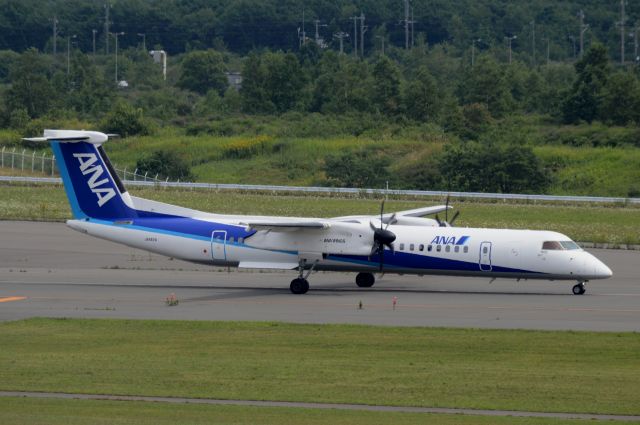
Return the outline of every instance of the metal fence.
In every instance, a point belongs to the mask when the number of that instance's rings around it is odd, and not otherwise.
[[[201,183],[173,181],[159,179],[157,175],[139,174],[137,169],[131,171],[126,168],[120,169],[114,164],[117,173],[126,185],[133,186],[148,186],[190,189],[251,191],[258,191],[280,193],[297,193],[295,192],[327,194],[374,195],[388,196],[435,197],[469,198],[493,200],[553,201],[560,202],[616,203],[640,204],[640,198],[608,197],[570,196],[546,195],[462,192],[378,189],[282,186],[278,185],[252,185]],[[1,152],[0,167],[12,169],[16,172],[30,172],[34,174],[40,173],[43,177],[9,176],[0,176],[0,181],[7,182],[47,183],[61,184],[61,179],[56,177],[58,173],[55,157],[20,149],[2,147]]]
[[[45,152],[42,153],[13,147],[13,148],[2,147],[0,150],[0,168],[12,170],[15,173],[29,173],[33,175],[38,174],[44,176],[59,176],[55,155],[51,154],[50,156]],[[144,182],[157,183],[161,182],[157,175],[139,174],[137,169],[129,170],[127,168],[121,169],[114,165],[114,167],[117,173],[122,180],[130,180],[135,182],[139,181]],[[167,182],[167,179],[162,182]]]

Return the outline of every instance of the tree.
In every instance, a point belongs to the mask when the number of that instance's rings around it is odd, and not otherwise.
[[[483,55],[478,61],[475,66],[467,71],[458,89],[458,94],[463,104],[481,103],[486,105],[492,116],[496,117],[500,117],[510,110],[512,103],[512,97],[507,82],[503,66],[497,63],[493,57]]]
[[[375,155],[365,150],[357,152],[347,152],[337,155],[330,155],[325,158],[325,172],[328,184],[332,186],[343,187],[369,188],[383,186],[390,177],[389,171],[387,169],[390,163],[389,157]]]
[[[442,102],[441,98],[442,96],[437,87],[436,81],[426,67],[423,66],[418,69],[415,79],[409,82],[405,88],[403,98],[404,109],[407,116],[417,121],[433,121],[440,111]]]
[[[598,117],[601,111],[602,104],[610,70],[606,47],[601,44],[594,44],[579,61],[575,64],[576,78],[568,95],[563,104],[563,115],[565,123],[572,124],[576,123],[581,120],[586,121],[590,123]]]
[[[102,123],[102,128],[106,131],[116,133],[124,137],[135,135],[148,135],[152,132],[149,125],[144,118],[142,109],[137,109],[122,100],[116,104],[106,116]]]
[[[314,95],[312,110],[320,112],[332,113],[359,112],[372,111],[371,94],[373,90],[370,69],[366,62],[332,52],[326,52],[319,63],[320,73],[314,88]]]
[[[194,51],[186,54],[182,64],[182,72],[178,84],[179,87],[199,93],[204,94],[211,89],[216,89],[221,96],[224,93],[228,85],[223,57],[220,53],[213,50],[207,50],[205,51]]]
[[[274,106],[277,112],[282,113],[292,109],[302,100],[302,95],[306,82],[306,77],[297,58],[293,53],[274,52],[270,52],[263,55],[263,60],[266,72],[266,79],[263,83],[265,87],[267,97]]]
[[[168,151],[162,150],[154,152],[149,156],[140,159],[136,162],[136,166],[138,173],[153,176],[157,175],[161,178],[168,178],[174,180],[184,180],[188,181],[193,180],[189,165],[179,156]]]
[[[381,56],[374,65],[372,74],[373,78],[373,89],[372,100],[378,111],[382,113],[391,115],[398,112],[400,104],[400,73],[397,65],[386,56]]]
[[[540,192],[548,186],[550,180],[543,169],[540,161],[529,147],[510,145],[506,146],[469,142],[447,148],[439,165],[440,170],[450,190],[511,193],[523,193]]]
[[[609,80],[603,95],[603,101],[600,115],[604,121],[610,122],[616,125],[626,125],[632,122],[640,123],[640,85],[637,79],[633,74],[626,72],[620,72],[613,75]]]
[[[48,68],[42,57],[37,50],[32,48],[24,52],[11,68],[9,78],[12,83],[7,93],[7,105],[10,110],[24,108],[32,118],[41,116],[48,112],[54,100],[54,91],[50,82],[47,77],[48,72]]]

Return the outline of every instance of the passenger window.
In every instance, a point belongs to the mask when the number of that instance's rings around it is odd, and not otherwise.
[[[441,252],[441,245],[437,245],[436,247],[436,251],[439,252]]]
[[[468,246],[464,246],[463,251],[465,252],[463,253],[468,253]]]
[[[486,247],[483,247],[483,251],[482,249],[483,254],[487,254],[488,252],[488,247],[484,246]]]
[[[445,251],[448,252],[450,252],[451,248],[451,247],[450,245],[446,245],[445,247]]]
[[[556,241],[545,241],[544,243],[543,241],[542,249],[545,250],[563,250],[563,247],[560,242]]]
[[[411,250],[409,251],[414,251],[414,244],[410,244],[409,249]]]
[[[399,250],[403,251],[404,249],[404,243],[401,243],[399,249]]]
[[[459,249],[460,247],[456,245],[454,248],[454,250],[457,254],[459,251]]]
[[[419,251],[424,251],[424,244],[420,244],[419,247]]]
[[[238,243],[241,244],[245,243],[244,242],[244,238],[240,237],[238,239]]]
[[[428,249],[427,247],[428,252],[431,252],[433,247],[432,245],[428,245]]]
[[[234,237],[230,237],[229,240],[230,243],[234,243],[235,239]]]

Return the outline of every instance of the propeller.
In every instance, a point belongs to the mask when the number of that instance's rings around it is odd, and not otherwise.
[[[380,271],[383,272],[384,256],[384,248],[386,247],[390,249],[393,254],[394,250],[393,243],[396,239],[396,235],[392,232],[388,230],[389,225],[395,220],[395,213],[387,220],[385,228],[383,227],[384,219],[383,220],[385,200],[383,200],[381,204],[380,217],[380,227],[378,228],[370,221],[370,226],[374,233],[373,238],[374,241],[369,258],[375,254],[379,254],[380,262]]]
[[[460,214],[460,212],[456,211],[451,220],[450,222],[448,219],[448,213],[450,197],[448,193],[446,200],[445,219],[444,221],[440,220],[439,216],[437,215],[436,214],[435,219],[440,227],[452,227],[454,223]]]

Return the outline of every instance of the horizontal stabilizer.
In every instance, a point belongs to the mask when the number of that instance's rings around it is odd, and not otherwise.
[[[23,140],[34,142],[52,142],[50,141],[65,143],[73,143],[84,142],[99,145],[109,140],[109,137],[117,137],[117,135],[108,135],[100,132],[80,130],[60,130],[44,129],[44,137],[37,137],[23,138]]]

